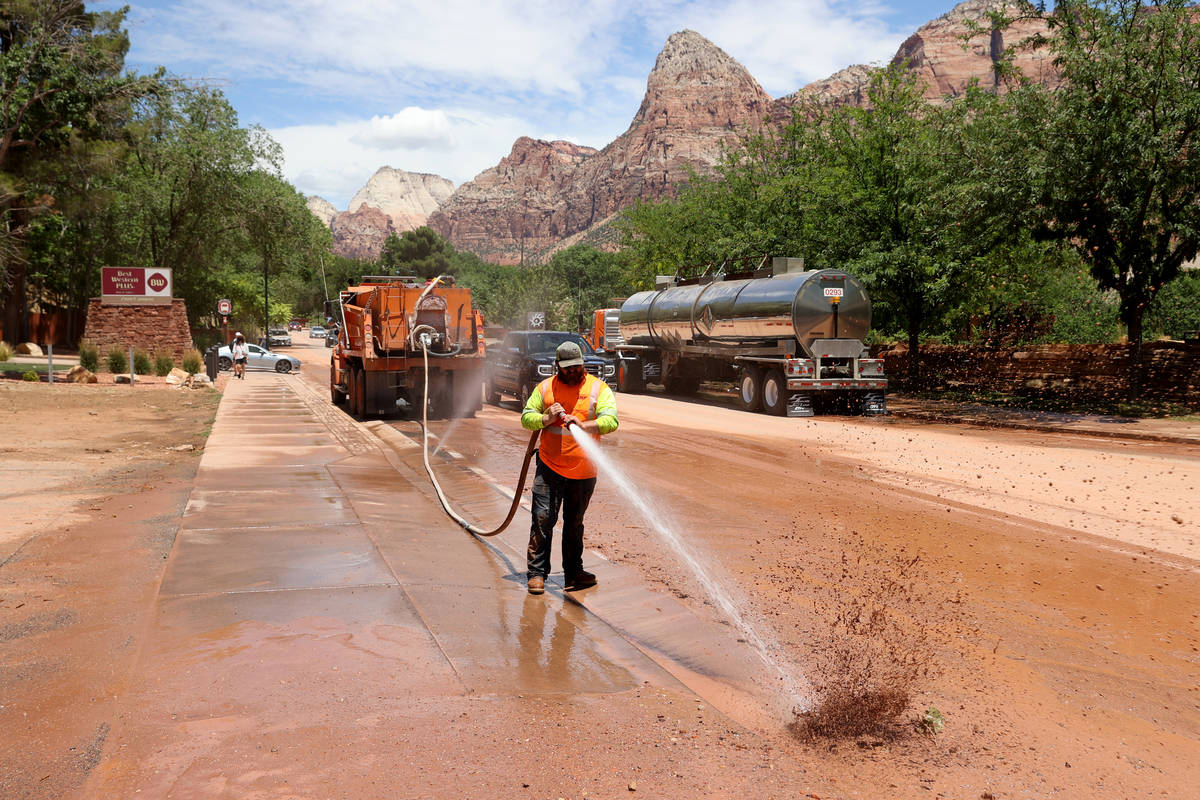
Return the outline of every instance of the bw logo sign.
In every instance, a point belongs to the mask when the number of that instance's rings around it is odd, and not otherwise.
[[[546,317],[545,312],[528,312],[527,317],[527,328],[533,330],[544,330],[546,326]]]

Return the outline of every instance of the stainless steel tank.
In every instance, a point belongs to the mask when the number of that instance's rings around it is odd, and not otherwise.
[[[841,270],[827,269],[780,275],[774,277],[712,282],[707,284],[679,286],[638,293],[627,299],[620,309],[620,330],[625,343],[655,346],[666,350],[677,349],[686,341],[745,342],[795,338],[807,353],[815,340],[837,338],[863,340],[871,324],[871,302],[864,288],[856,278]]]

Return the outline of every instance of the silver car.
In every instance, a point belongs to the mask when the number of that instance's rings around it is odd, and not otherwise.
[[[281,373],[288,373],[301,368],[301,361],[293,356],[270,351],[253,344],[248,344],[247,370],[275,371]],[[230,346],[223,346],[218,351],[218,364],[221,371],[232,369],[233,363]]]
[[[317,325],[311,327],[309,335],[310,338],[321,339],[325,338],[326,334],[326,329],[322,326]]]

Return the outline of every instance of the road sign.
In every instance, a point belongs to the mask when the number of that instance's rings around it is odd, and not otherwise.
[[[101,302],[106,305],[157,304],[168,304],[172,303],[171,278],[171,269],[150,268],[101,267]]]
[[[230,300],[226,299],[222,299],[218,301],[217,308],[219,314],[226,316],[232,313],[232,304]]]

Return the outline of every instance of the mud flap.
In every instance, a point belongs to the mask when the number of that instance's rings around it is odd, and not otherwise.
[[[814,416],[811,394],[808,392],[795,392],[788,398],[786,416],[789,417],[810,417]]]
[[[864,394],[863,403],[863,414],[868,416],[881,415],[886,415],[887,413],[885,396],[883,392],[868,392]]]

